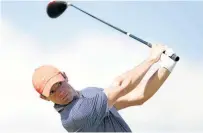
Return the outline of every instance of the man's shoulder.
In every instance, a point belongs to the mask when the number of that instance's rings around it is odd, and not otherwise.
[[[91,86],[93,87],[86,87],[81,90],[82,91],[92,91],[96,92],[103,91],[103,88],[99,87],[95,87]]]
[[[58,112],[60,112],[64,110],[65,108],[65,110],[69,110],[75,108],[77,108],[77,106],[80,106],[81,102],[85,99],[91,98],[98,94],[99,92],[100,94],[103,90],[103,88],[95,87],[88,87],[84,88],[82,90],[78,91],[79,93],[79,97],[75,98],[74,99],[72,102],[67,105],[59,105],[55,104],[54,107]]]
[[[83,97],[85,97],[89,98],[93,97],[97,94],[103,92],[104,89],[103,88],[95,87],[87,87],[83,89],[80,91],[80,92]]]
[[[101,94],[103,90],[102,88],[94,87],[86,87],[79,91],[80,95],[79,98],[78,98],[74,100],[69,104],[64,107],[61,107],[64,109],[60,112],[61,116],[61,119],[63,126],[69,129],[70,129],[70,126],[73,129],[78,128],[78,125],[82,125],[85,124],[90,117],[95,106],[89,106],[93,104],[95,100],[95,96],[100,95],[102,95]]]

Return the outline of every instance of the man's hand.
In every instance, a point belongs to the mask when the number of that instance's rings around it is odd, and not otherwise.
[[[173,55],[175,53],[172,48],[167,48],[165,52],[165,54],[162,54],[160,60],[160,66],[167,69],[169,72],[173,72],[172,71],[176,65],[177,62],[173,60],[170,58],[169,57]]]
[[[159,61],[163,52],[165,51],[167,47],[165,45],[155,44],[153,45],[152,46],[149,58],[149,60],[153,61],[155,63]]]

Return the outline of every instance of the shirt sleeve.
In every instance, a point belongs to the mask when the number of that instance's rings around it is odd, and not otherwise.
[[[77,104],[77,109],[76,107],[72,116],[74,123],[78,128],[83,128],[92,126],[94,124],[99,124],[104,118],[108,113],[109,112],[107,96],[106,95],[103,91],[100,91],[92,97],[90,98],[83,98],[80,102],[78,106]]]

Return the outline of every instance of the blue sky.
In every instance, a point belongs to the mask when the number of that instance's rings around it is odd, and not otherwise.
[[[154,2],[144,1],[146,2],[134,1],[127,1],[129,2],[121,1],[101,2],[89,1],[91,2],[83,1],[75,1],[73,4],[110,23],[135,35],[150,42],[158,42],[166,44],[173,48],[176,51],[185,58],[190,58],[193,60],[202,60],[203,56],[200,51],[203,51],[203,24],[202,26],[203,20],[202,14],[203,10],[203,2]],[[56,45],[58,41],[65,38],[69,40],[75,37],[79,33],[88,29],[95,29],[102,33],[109,34],[121,34],[105,25],[87,16],[73,8],[69,8],[61,17],[54,20],[47,17],[46,10],[47,1],[39,2],[40,1],[30,2],[9,2],[3,1],[2,6],[2,18],[8,19],[17,27],[23,31],[31,34],[43,42],[42,48],[48,48],[45,46],[50,46],[50,41],[52,45]]]
[[[1,1],[1,32],[0,54],[1,66],[0,73],[1,89],[2,87],[0,101],[5,110],[0,110],[0,123],[1,131],[9,133],[42,133],[46,132],[53,133],[66,133],[60,122],[60,118],[56,112],[52,107],[52,103],[44,101],[38,98],[38,94],[34,91],[31,82],[31,77],[35,68],[43,64],[50,64],[60,68],[68,74],[71,85],[78,90],[88,86],[107,87],[115,77],[128,70],[141,62],[148,56],[150,49],[142,44],[72,8],[70,8],[60,17],[56,19],[50,19],[46,13],[46,8],[48,1],[20,1]],[[120,112],[133,131],[139,133],[177,133],[203,133],[203,109],[202,105],[203,99],[202,95],[203,63],[203,2],[143,2],[137,1],[97,2],[75,1],[73,4],[94,15],[149,42],[159,43],[163,43],[173,48],[176,53],[180,56],[180,60],[170,76],[157,93],[148,101],[142,106],[129,108]],[[148,76],[156,70],[158,66],[158,62],[151,70]]]

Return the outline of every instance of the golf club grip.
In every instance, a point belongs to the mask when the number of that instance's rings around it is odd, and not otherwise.
[[[138,41],[146,45],[151,48],[152,46],[152,44],[141,39],[123,30],[110,24],[111,23],[108,23],[100,19],[85,11],[77,7],[72,4],[69,5],[75,8],[88,15],[92,17],[93,18],[94,18],[107,25],[125,34]],[[175,61],[178,61],[179,59],[179,57],[175,54],[174,54],[171,56],[169,57]]]
[[[151,48],[152,46],[152,44],[137,37],[129,33],[127,33],[127,35],[136,40],[146,45]],[[171,55],[173,56],[169,56],[172,60],[177,61],[179,61],[180,58],[178,58],[180,57],[175,54]],[[165,53],[164,51],[163,53]]]

